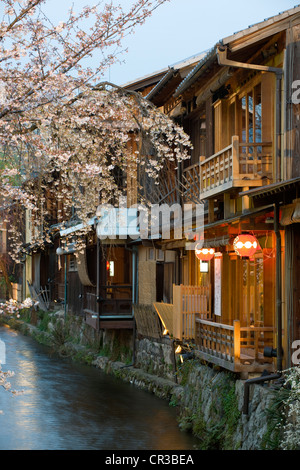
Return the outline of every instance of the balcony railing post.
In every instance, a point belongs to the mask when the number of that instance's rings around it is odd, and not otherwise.
[[[204,186],[204,184],[203,184],[205,177],[206,168],[204,165],[204,167],[200,164],[203,163],[205,161],[206,157],[204,156],[200,156],[199,163],[199,187],[200,195],[203,191],[203,188],[204,190],[207,183],[206,181]]]
[[[238,179],[240,171],[239,170],[239,137],[237,136],[233,136],[232,139],[232,179]]]
[[[234,362],[240,362],[240,342],[241,344],[240,337],[240,322],[239,320],[235,320],[234,323],[234,334],[233,338],[234,342]]]
[[[174,337],[180,340],[182,340],[183,334],[182,302],[182,285],[178,286],[173,284],[173,333]]]

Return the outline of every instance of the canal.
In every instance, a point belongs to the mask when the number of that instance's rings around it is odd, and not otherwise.
[[[107,375],[95,368],[81,365],[58,357],[47,348],[36,343],[33,339],[6,327],[0,327],[0,339],[2,347],[5,351],[5,363],[1,366],[3,371],[13,370],[15,374],[10,380],[13,389],[25,391],[20,395],[14,396],[0,387],[0,450],[192,450],[197,442],[192,436],[179,430],[176,419],[176,410],[163,400],[122,381]]]

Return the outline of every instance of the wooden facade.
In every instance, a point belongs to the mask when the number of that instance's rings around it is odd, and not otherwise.
[[[297,276],[299,271],[296,243],[298,236],[297,202],[299,182],[292,180],[299,177],[299,136],[296,130],[296,122],[300,105],[291,105],[291,97],[286,98],[300,65],[298,54],[300,22],[300,7],[295,8],[225,39],[212,48],[173,92],[172,98],[161,99],[159,103],[169,115],[174,101],[180,111],[175,117],[190,136],[193,146],[190,161],[182,164],[179,185],[182,191],[182,203],[205,204],[204,246],[213,247],[217,255],[209,263],[208,273],[200,272],[200,263],[193,250],[189,250],[186,243],[177,243],[179,266],[179,282],[193,290],[188,300],[191,304],[197,288],[210,289],[210,318],[204,318],[200,311],[185,316],[181,307],[181,297],[173,297],[173,323],[181,325],[174,335],[180,340],[188,339],[193,342],[198,357],[236,372],[257,372],[278,370],[291,365],[292,343],[298,338],[299,314],[298,310],[299,302]],[[233,244],[235,237],[243,233],[254,235],[260,246],[252,257],[241,257],[235,252]],[[284,354],[273,358],[267,357],[267,350],[283,347]],[[276,186],[288,177],[294,186],[279,190]],[[161,242],[162,249],[166,249],[173,241]]]
[[[216,256],[206,264],[206,271],[200,269],[200,263],[191,247],[194,240],[178,239],[171,232],[169,238],[154,240],[99,240],[93,225],[82,263],[75,262],[72,253],[57,256],[57,249],[65,239],[56,216],[57,208],[53,200],[53,245],[34,259],[28,260],[31,281],[42,286],[50,283],[50,298],[68,306],[70,313],[84,316],[87,323],[95,329],[134,328],[134,307],[142,305],[137,323],[141,332],[154,331],[159,335],[156,317],[147,323],[147,307],[151,306],[166,329],[179,341],[188,341],[194,345],[197,357],[235,372],[260,372],[265,369],[271,371],[292,365],[293,342],[300,339],[299,280],[299,224],[300,220],[299,185],[300,170],[299,102],[293,102],[291,94],[300,66],[300,6],[295,8],[224,39],[208,52],[126,85],[126,89],[139,92],[184,128],[193,143],[190,159],[179,165],[166,161],[157,187],[152,191],[139,168],[133,167],[120,177],[129,207],[139,199],[136,177],[143,197],[149,197],[152,204],[202,204],[204,208],[204,247],[214,247]],[[252,257],[241,257],[235,252],[233,244],[235,237],[243,233],[253,234],[260,245]],[[265,357],[265,348],[282,348],[284,352],[282,359]]]

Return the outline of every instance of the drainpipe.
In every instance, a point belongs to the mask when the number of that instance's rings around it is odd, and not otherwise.
[[[275,144],[276,166],[276,170],[275,177],[277,182],[281,181],[281,92],[283,71],[282,68],[273,67],[253,64],[244,63],[231,60],[227,58],[227,46],[218,45],[217,50],[218,64],[225,66],[260,71],[264,72],[275,73],[276,77],[276,140]]]
[[[251,379],[249,379],[245,382],[244,387],[244,394],[243,413],[244,415],[248,415],[249,405],[249,393],[250,385],[264,383],[264,382],[278,379],[281,377],[281,373],[273,373],[275,374],[265,375],[260,376],[262,377],[258,377]]]
[[[96,267],[97,271],[96,275],[97,279],[96,292],[96,300],[97,320],[97,327],[99,330],[100,324],[100,277],[100,241],[98,237],[97,238],[97,252],[96,257],[97,255]]]
[[[274,228],[276,239],[276,309],[277,331],[277,371],[282,371],[282,294],[281,271],[281,236],[279,226],[279,203],[274,204]]]
[[[276,304],[277,350],[277,373],[268,375],[263,375],[260,377],[247,380],[244,386],[244,399],[243,414],[247,415],[249,406],[249,385],[262,383],[280,378],[282,374],[282,310],[281,287],[281,239],[279,227],[279,206],[276,202],[274,209],[274,229],[276,237]],[[217,50],[218,61],[220,65],[232,67],[266,72],[275,73],[276,77],[276,138],[275,147],[276,165],[275,174],[276,182],[281,181],[281,91],[283,70],[280,68],[251,64],[239,62],[227,59],[227,46],[218,45]]]
[[[64,293],[64,318],[66,322],[67,310],[67,294],[68,290],[67,281],[67,256],[65,253],[64,258],[64,276],[65,280]]]

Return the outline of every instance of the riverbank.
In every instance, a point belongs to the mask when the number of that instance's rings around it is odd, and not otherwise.
[[[2,320],[11,327],[54,349],[63,356],[88,364],[131,384],[169,402],[170,406],[176,406],[179,428],[192,433],[199,441],[199,449],[245,450],[280,449],[280,430],[276,418],[279,387],[254,385],[250,389],[249,415],[243,415],[244,382],[228,372],[193,359],[182,364],[174,358],[174,347],[171,339],[159,340],[137,337],[131,349],[126,335],[110,337],[97,336],[95,332],[78,317],[70,317],[65,321],[60,311],[49,314],[36,313],[32,310],[29,316],[17,319],[11,316],[2,316]]]
[[[19,450],[60,451],[100,451],[101,463],[105,463],[106,456],[118,455],[119,452],[145,451],[154,455],[162,449],[169,454],[179,451],[185,454],[193,450],[197,442],[190,433],[182,433],[177,425],[175,408],[168,406],[168,402],[114,377],[101,372],[96,368],[67,359],[62,358],[46,346],[41,345],[30,336],[26,336],[6,326],[0,326],[0,341],[6,345],[6,359],[1,368],[5,371],[13,368],[14,374],[10,379],[12,389],[23,392],[16,396],[6,391],[0,385],[0,450],[13,451]]]
[[[115,351],[120,346],[115,344],[115,349],[110,350],[109,357],[103,354],[108,352],[106,346],[102,347],[86,335],[84,343],[80,342],[80,335],[79,333],[81,322],[76,319],[75,323],[69,324],[68,328],[72,329],[73,337],[67,334],[62,325],[55,328],[49,320],[47,327],[41,326],[43,322],[38,321],[36,313],[32,312],[31,319],[35,324],[11,316],[4,315],[0,316],[0,323],[4,324],[20,332],[25,335],[29,335],[38,342],[53,349],[63,357],[67,357],[75,361],[83,363],[95,367],[104,372],[136,386],[153,394],[159,398],[170,401],[181,392],[182,387],[173,381],[166,378],[153,375],[129,362],[131,361],[128,349],[122,356],[124,361],[119,360],[120,356],[120,352]],[[59,313],[55,313],[59,318]]]

